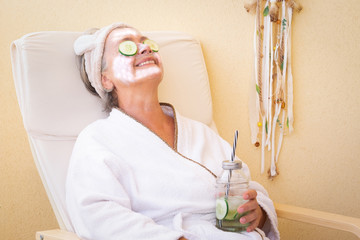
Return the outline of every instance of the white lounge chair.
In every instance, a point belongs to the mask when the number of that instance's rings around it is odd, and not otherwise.
[[[22,115],[25,128],[27,132],[36,165],[56,216],[60,229],[36,232],[36,240],[58,240],[63,239],[72,240],[79,239],[73,232],[73,228],[67,214],[65,203],[65,182],[68,164],[74,143],[80,131],[89,123],[105,116],[99,99],[87,92],[80,78],[73,49],[73,42],[82,33],[76,32],[40,32],[28,34],[13,42],[11,49],[13,72],[18,100]],[[185,116],[201,121],[215,129],[212,111],[212,102],[207,72],[199,42],[187,34],[175,32],[148,32],[144,34],[159,43],[164,63],[165,75],[160,87],[160,100],[171,103]],[[277,213],[279,217],[351,232],[355,234],[360,238],[360,219],[291,206],[282,204],[276,204]]]

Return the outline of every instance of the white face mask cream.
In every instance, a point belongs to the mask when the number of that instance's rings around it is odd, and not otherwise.
[[[110,79],[117,80],[127,85],[144,80],[152,79],[157,77],[161,79],[162,75],[162,65],[160,57],[158,53],[158,46],[154,41],[150,40],[143,36],[137,31],[134,29],[127,28],[123,29],[115,29],[108,37],[106,44],[107,58],[106,58],[109,68]],[[115,52],[109,52],[115,50]]]
[[[112,68],[113,74],[115,79],[127,84],[128,84],[135,81],[135,70],[133,66],[134,61],[123,56],[118,56],[113,59]]]

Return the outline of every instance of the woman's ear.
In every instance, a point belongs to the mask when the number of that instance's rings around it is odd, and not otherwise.
[[[101,77],[102,85],[105,91],[110,92],[114,89],[114,85],[112,81],[107,77],[105,73],[103,73]]]

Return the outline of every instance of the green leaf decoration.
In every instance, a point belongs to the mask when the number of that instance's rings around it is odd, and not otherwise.
[[[284,62],[281,62],[280,66],[281,72],[283,70],[283,66]]]
[[[287,21],[288,20],[284,19],[282,21],[283,31],[286,29]]]
[[[268,134],[268,124],[267,119],[265,124],[266,134]]]
[[[268,6],[264,9],[263,14],[263,16],[267,16],[269,13],[269,7]]]
[[[256,90],[259,95],[260,93],[260,89],[258,85],[256,83]]]
[[[287,126],[289,129],[289,118],[287,116]]]

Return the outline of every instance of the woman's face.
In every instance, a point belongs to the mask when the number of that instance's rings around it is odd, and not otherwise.
[[[163,72],[162,64],[160,56],[157,52],[153,52],[148,45],[142,43],[148,39],[135,29],[131,28],[117,28],[109,34],[105,43],[104,54],[103,56],[107,65],[103,71],[102,82],[104,87],[108,89],[112,88],[104,85],[109,84],[109,80],[115,87],[121,84],[130,85],[147,81],[158,80],[154,83],[159,84],[162,78]],[[119,44],[127,40],[131,40],[137,45],[138,51],[134,56],[128,56],[122,55],[119,51]]]

